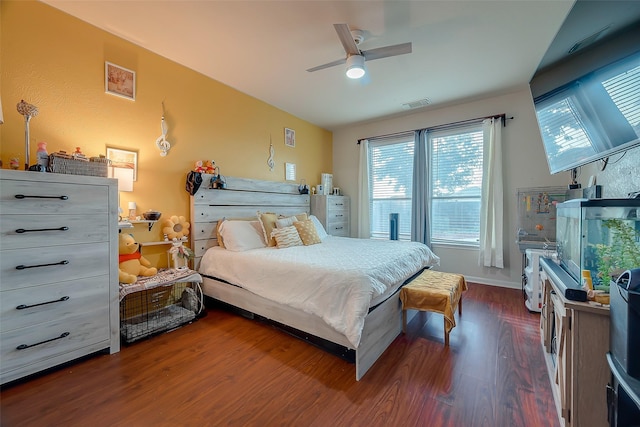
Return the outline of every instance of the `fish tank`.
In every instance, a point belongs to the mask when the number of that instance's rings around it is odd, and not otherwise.
[[[578,285],[585,285],[583,277],[591,279],[594,288],[607,291],[611,280],[615,280],[623,271],[640,266],[640,199],[575,199],[557,204],[556,234],[558,259],[561,266]]]

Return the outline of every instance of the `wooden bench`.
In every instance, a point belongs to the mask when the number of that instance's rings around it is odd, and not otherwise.
[[[467,290],[467,285],[464,276],[457,274],[447,273],[429,270],[425,270],[411,282],[406,285],[401,289],[400,298],[402,302],[403,318],[403,333],[406,333],[406,309],[412,309],[423,311],[429,311],[443,314],[444,318],[444,332],[445,346],[449,346],[449,333],[456,325],[454,316],[456,305],[461,316],[462,312],[462,292]]]

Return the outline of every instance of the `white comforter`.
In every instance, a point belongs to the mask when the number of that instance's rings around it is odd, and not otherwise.
[[[279,249],[272,247],[249,250],[244,252],[232,252],[219,247],[210,248],[202,258],[199,272],[240,286],[262,297],[317,315],[338,332],[345,335],[354,348],[358,348],[364,323],[369,307],[378,303],[392,293],[408,278],[422,268],[439,264],[439,259],[426,245],[414,242],[360,239],[329,236],[320,244]]]

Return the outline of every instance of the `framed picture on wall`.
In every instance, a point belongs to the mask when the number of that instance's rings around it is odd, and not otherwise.
[[[111,166],[119,168],[133,169],[133,181],[137,181],[137,169],[138,155],[137,151],[133,151],[129,150],[121,149],[110,147],[106,147],[106,155],[107,159],[111,160]]]
[[[110,94],[132,100],[135,100],[135,93],[136,79],[135,72],[125,68],[109,62],[105,62],[105,91]]]
[[[285,128],[285,145],[291,147],[295,147],[295,132],[294,130],[289,128]]]

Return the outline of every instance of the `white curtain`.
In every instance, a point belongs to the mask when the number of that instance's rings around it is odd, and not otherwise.
[[[427,137],[428,131],[424,129],[415,131],[414,138],[414,155],[413,176],[412,199],[411,232],[411,240],[430,245],[429,206],[429,199],[428,199],[430,184],[428,165]]]
[[[369,177],[369,140],[361,140],[359,144],[360,149],[359,158],[358,194],[358,222],[357,237],[362,238],[371,238],[370,223],[370,200]]]
[[[484,145],[483,162],[483,175],[480,222],[480,241],[479,266],[504,268],[503,241],[503,218],[504,214],[503,205],[502,147],[501,135],[502,117],[483,120]]]

